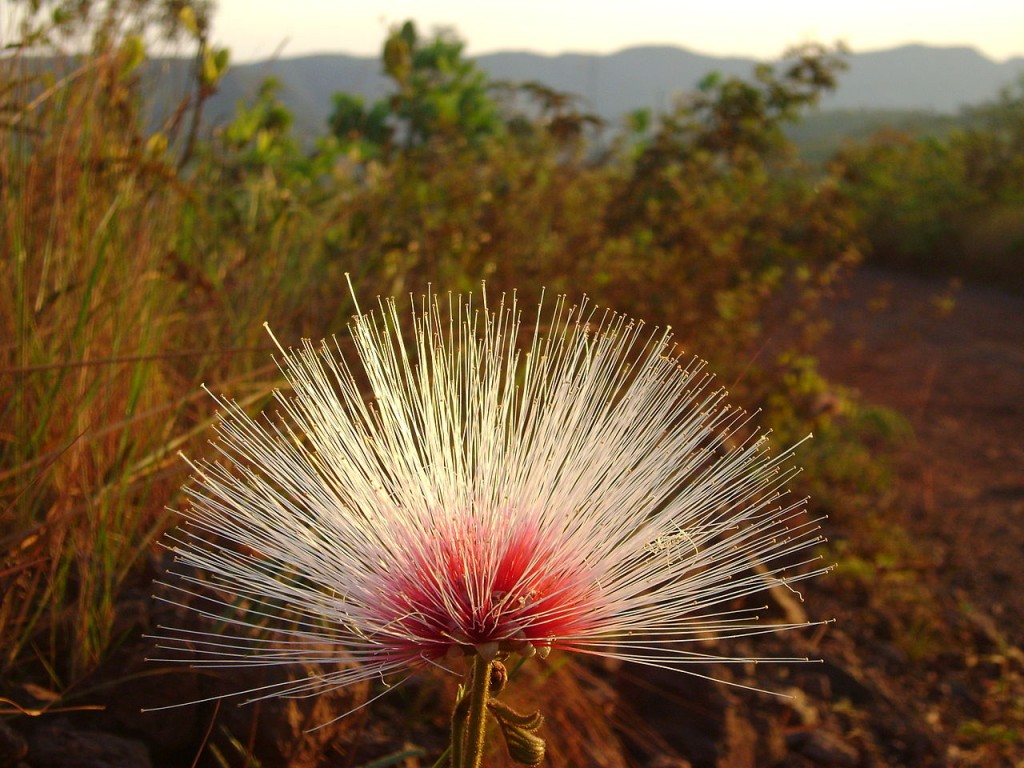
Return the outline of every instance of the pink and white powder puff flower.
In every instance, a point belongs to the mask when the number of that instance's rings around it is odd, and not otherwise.
[[[216,632],[162,628],[161,646],[185,651],[190,664],[222,667],[317,664],[320,671],[307,678],[245,692],[252,698],[313,693],[369,679],[398,683],[411,672],[462,656],[490,660],[566,651],[700,674],[701,665],[740,660],[707,653],[708,638],[725,640],[806,625],[763,622],[744,598],[827,571],[808,550],[822,540],[801,499],[790,498],[791,450],[774,455],[745,412],[730,406],[701,361],[682,358],[669,333],[589,304],[555,300],[525,326],[514,295],[491,307],[484,298],[430,295],[411,302],[411,325],[406,335],[395,300],[380,301],[377,313],[358,313],[350,328],[355,355],[345,355],[336,339],[285,352],[278,362],[292,393],[275,392],[279,412],[251,419],[234,401],[220,399],[215,460],[194,462],[185,523],[170,540],[181,602],[218,623]]]

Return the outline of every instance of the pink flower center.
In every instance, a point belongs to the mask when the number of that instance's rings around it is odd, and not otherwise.
[[[440,658],[453,651],[468,653],[477,647],[495,644],[502,650],[526,653],[556,645],[559,638],[570,637],[593,624],[599,589],[582,558],[567,559],[551,542],[543,542],[535,526],[512,523],[485,525],[471,519],[459,522],[461,529],[426,533],[402,570],[385,575],[380,588],[380,634],[376,638],[389,656]]]

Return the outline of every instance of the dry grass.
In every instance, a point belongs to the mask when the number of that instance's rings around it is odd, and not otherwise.
[[[202,313],[189,310],[189,287],[168,268],[178,235],[174,222],[184,200],[180,186],[166,183],[174,171],[141,142],[131,76],[116,50],[81,62],[66,60],[44,75],[19,57],[0,61],[0,78],[11,117],[0,133],[0,283],[7,295],[0,305],[2,396],[0,400],[0,564],[0,673],[17,675],[22,667],[44,668],[54,689],[64,689],[96,665],[111,644],[117,593],[164,521],[164,505],[183,475],[173,454],[199,419],[195,398],[199,376],[224,375],[202,354],[184,366],[179,355],[208,349]]]

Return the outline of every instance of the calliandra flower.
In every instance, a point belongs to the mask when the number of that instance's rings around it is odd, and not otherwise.
[[[249,696],[301,695],[376,677],[397,683],[411,672],[465,655],[482,661],[565,651],[697,673],[702,665],[736,660],[707,653],[707,640],[737,638],[803,625],[764,623],[739,599],[825,571],[806,550],[821,541],[815,522],[806,519],[803,500],[789,499],[790,450],[774,456],[746,413],[729,405],[700,360],[682,358],[669,333],[587,303],[572,305],[563,298],[538,307],[535,322],[524,326],[516,298],[503,296],[495,308],[483,298],[431,295],[410,302],[411,324],[406,334],[395,300],[380,301],[377,314],[357,314],[350,328],[355,355],[345,355],[336,340],[285,352],[278,363],[293,392],[275,393],[280,413],[251,419],[236,403],[221,399],[216,461],[196,461],[185,525],[171,541],[185,602],[238,636],[164,629],[163,645],[187,650],[193,664],[216,666],[320,664],[322,674],[249,692]],[[287,622],[264,637],[244,630],[263,627],[271,618]]]

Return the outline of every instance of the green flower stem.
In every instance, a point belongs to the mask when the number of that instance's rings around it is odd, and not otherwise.
[[[461,750],[453,745],[453,768],[480,768],[482,760],[485,737],[487,706],[490,695],[490,683],[492,662],[484,660],[480,655],[475,655],[467,712],[465,716],[465,728],[452,729],[460,731],[464,743]],[[460,759],[458,763],[455,759],[456,754]]]

